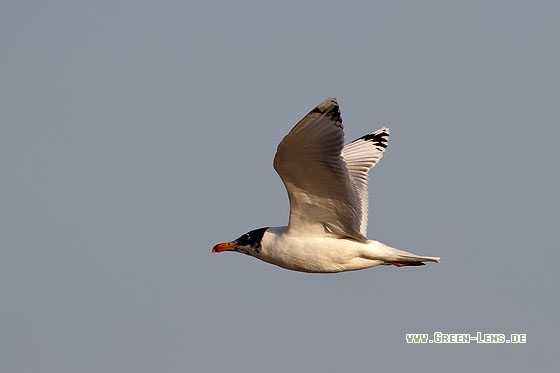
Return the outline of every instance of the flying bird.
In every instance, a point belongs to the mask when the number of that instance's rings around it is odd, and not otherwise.
[[[390,128],[384,127],[344,145],[344,133],[339,106],[335,98],[327,98],[296,124],[278,146],[273,166],[281,178],[289,196],[290,208],[289,225],[281,227],[266,227],[250,231],[231,242],[219,243],[213,247],[212,252],[232,251],[242,253],[289,270],[313,273],[331,273],[358,270],[380,265],[419,266],[427,262],[439,262],[440,257],[420,256],[397,249],[367,238],[368,208],[368,173],[381,159],[387,147]]]

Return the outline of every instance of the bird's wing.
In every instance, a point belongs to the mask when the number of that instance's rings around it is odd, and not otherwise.
[[[338,104],[335,98],[328,98],[320,104],[301,120],[279,144],[274,161],[274,167],[280,176],[287,190],[290,202],[290,218],[288,232],[299,234],[332,234],[342,237],[347,237],[363,242],[368,241],[360,232],[360,204],[356,196],[348,170],[341,154],[344,143],[344,133]]]
[[[342,149],[342,156],[349,172],[351,181],[360,206],[361,217],[360,222],[360,231],[362,235],[367,237],[368,211],[368,174],[369,170],[375,166],[383,156],[388,144],[389,132],[389,128],[383,127],[348,144]]]

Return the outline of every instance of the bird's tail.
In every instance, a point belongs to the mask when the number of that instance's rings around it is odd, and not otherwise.
[[[407,266],[418,266],[425,265],[424,261],[425,262],[431,262],[440,263],[440,257],[420,256],[404,251],[392,248],[392,254],[393,258],[387,262],[387,265],[394,265],[398,267]]]
[[[384,265],[394,265],[398,267],[407,266],[420,266],[425,265],[425,262],[431,262],[440,263],[440,257],[421,256],[405,251],[394,248],[381,244],[383,247],[383,257]]]

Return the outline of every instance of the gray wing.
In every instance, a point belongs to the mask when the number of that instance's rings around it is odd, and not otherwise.
[[[383,156],[388,144],[389,128],[383,127],[348,144],[342,149],[342,156],[347,166],[356,195],[360,205],[361,216],[360,221],[361,222],[360,229],[361,234],[367,237],[368,211],[369,204],[368,181],[368,176],[369,170],[375,166]]]
[[[274,167],[280,176],[287,190],[290,202],[290,217],[288,231],[292,233],[307,234],[332,234],[342,237],[347,237],[363,242],[368,241],[360,232],[361,207],[354,190],[347,167],[341,155],[344,144],[344,133],[338,104],[335,98],[328,98],[320,104],[301,120],[279,144],[274,161]]]

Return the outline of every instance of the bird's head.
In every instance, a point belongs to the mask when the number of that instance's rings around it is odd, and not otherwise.
[[[241,236],[235,240],[230,242],[220,243],[214,246],[212,250],[213,253],[218,253],[226,251],[234,251],[253,256],[260,253],[262,248],[261,243],[262,238],[268,227],[257,229],[249,232]]]

